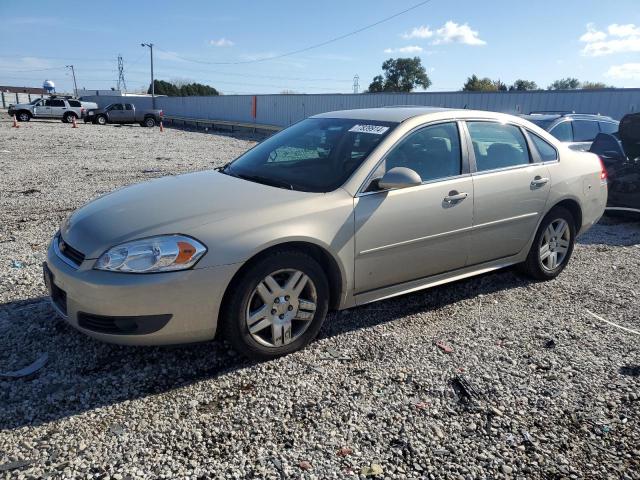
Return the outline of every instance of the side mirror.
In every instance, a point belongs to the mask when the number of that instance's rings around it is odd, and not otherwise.
[[[422,182],[420,175],[412,169],[404,167],[394,167],[387,171],[384,175],[378,182],[378,187],[383,190],[405,188],[420,185]]]

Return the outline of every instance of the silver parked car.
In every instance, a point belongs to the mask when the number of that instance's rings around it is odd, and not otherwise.
[[[554,279],[568,264],[576,237],[594,224],[603,213],[607,198],[606,174],[596,154],[572,151],[543,130],[518,117],[489,112],[406,107],[340,111],[313,116],[274,135],[219,170],[168,177],[128,187],[96,199],[73,213],[61,226],[50,244],[44,274],[55,309],[74,327],[101,340],[124,344],[166,344],[210,340],[219,332],[241,352],[251,357],[268,358],[299,350],[316,336],[329,309],[344,309],[516,264],[536,279]]]
[[[596,137],[600,133],[613,134],[618,132],[619,122],[610,117],[601,115],[591,114],[581,114],[561,112],[533,112],[528,115],[521,115],[521,117],[526,119],[547,131],[560,141],[566,144],[573,150],[588,151]]]

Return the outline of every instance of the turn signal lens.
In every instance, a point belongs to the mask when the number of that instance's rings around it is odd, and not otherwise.
[[[207,248],[195,239],[181,235],[163,235],[129,242],[112,247],[101,255],[96,262],[94,269],[132,273],[149,273],[182,270],[192,267],[206,252]]]

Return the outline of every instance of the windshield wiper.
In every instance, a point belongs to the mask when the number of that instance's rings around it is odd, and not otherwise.
[[[288,182],[258,175],[244,174],[235,172],[231,172],[228,168],[226,173],[228,173],[233,176],[250,181],[280,188],[286,188],[284,189],[294,190],[294,186]]]

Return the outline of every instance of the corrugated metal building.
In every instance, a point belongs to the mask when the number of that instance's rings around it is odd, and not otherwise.
[[[314,114],[337,110],[399,105],[412,105],[475,109],[512,113],[529,113],[533,111],[563,111],[581,113],[597,113],[619,119],[626,113],[635,112],[640,109],[640,88],[622,89],[544,91],[522,92],[431,92],[409,93],[343,94],[248,95],[205,97],[157,97],[155,106],[164,110],[164,115],[196,119],[220,120],[267,125],[287,126]],[[96,102],[101,106],[114,102],[123,102],[123,96],[101,96],[84,98]],[[128,97],[126,101],[148,109],[151,105],[151,98]]]

